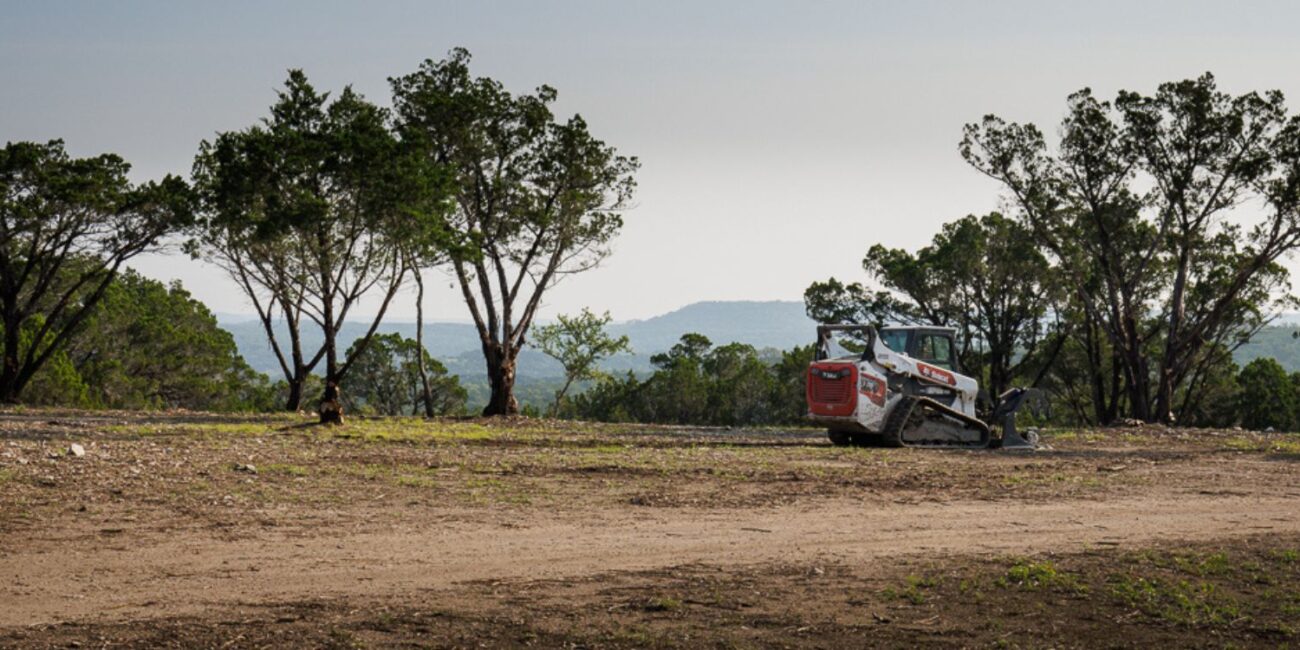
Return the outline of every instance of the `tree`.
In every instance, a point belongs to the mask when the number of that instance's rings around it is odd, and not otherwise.
[[[758,351],[748,344],[735,343],[714,347],[705,336],[689,332],[667,352],[654,355],[655,372],[642,381],[631,373],[621,378],[604,377],[588,390],[574,397],[566,410],[583,418],[604,421],[626,421],[705,425],[744,426],[800,423],[805,415],[804,378],[813,353],[811,344],[778,354],[773,350]]]
[[[390,80],[399,127],[404,142],[423,152],[429,161],[450,167],[456,176],[456,209],[446,218],[445,229],[478,246],[478,255],[452,255],[451,265],[479,334],[492,393],[483,415],[507,415],[519,412],[513,393],[517,358],[544,293],[562,277],[594,268],[609,252],[609,244],[622,226],[622,213],[629,205],[635,186],[633,175],[639,164],[589,134],[585,121],[577,115],[562,123],[555,120],[549,106],[557,98],[554,89],[543,86],[532,95],[513,95],[497,81],[470,76],[468,52],[457,49],[445,61],[425,61],[417,72]]]
[[[771,400],[773,407],[773,421],[777,423],[803,423],[808,413],[806,393],[806,385],[809,366],[815,355],[815,344],[809,344],[782,351],[780,360],[771,367],[774,377]]]
[[[775,391],[775,378],[771,364],[760,358],[757,350],[751,345],[735,342],[713,348],[704,359],[703,368],[709,387],[707,419],[710,423],[727,426],[751,426],[771,423],[776,420],[776,403],[771,399]]]
[[[1238,404],[1238,414],[1243,427],[1256,430],[1273,429],[1283,431],[1291,431],[1295,429],[1298,405],[1296,389],[1287,373],[1275,360],[1268,358],[1258,358],[1246,365],[1238,376],[1237,382],[1240,388]]]
[[[1049,254],[1070,297],[1083,322],[1071,328],[1077,337],[1091,337],[1087,344],[1093,400],[1099,422],[1113,418],[1117,410],[1107,407],[1107,365],[1118,370],[1108,386],[1120,386],[1131,417],[1168,421],[1197,400],[1195,389],[1211,369],[1267,321],[1268,315],[1291,303],[1287,275],[1276,261],[1300,244],[1300,214],[1297,210],[1300,171],[1295,158],[1300,131],[1295,118],[1287,121],[1278,92],[1232,97],[1218,91],[1211,74],[1198,79],[1160,85],[1153,97],[1122,91],[1113,104],[1096,100],[1086,88],[1070,97],[1058,154],[1052,155],[1037,127],[1006,122],[992,115],[966,127],[960,152],[972,166],[1006,186],[1024,224]],[[1234,209],[1251,200],[1265,205],[1263,218],[1244,217]]]
[[[92,394],[92,404],[112,408],[184,408],[204,410],[259,410],[267,404],[256,388],[267,383],[240,358],[232,336],[218,326],[215,316],[176,282],[169,286],[128,271],[119,275],[87,322],[85,332],[69,346],[68,356]]]
[[[405,277],[409,258],[401,244],[440,220],[434,217],[447,208],[444,171],[422,156],[408,155],[389,127],[388,112],[367,102],[347,86],[335,101],[315,90],[301,71],[293,70],[264,123],[241,131],[223,133],[202,144],[193,171],[203,201],[204,216],[199,233],[204,257],[230,273],[254,305],[290,389],[286,409],[298,409],[308,375],[324,361],[326,386],[341,384],[357,355],[364,351]],[[378,307],[368,329],[350,354],[339,355],[337,333],[363,296],[377,294]],[[315,351],[303,350],[301,334],[304,320],[322,329],[322,346]],[[281,342],[276,330],[282,320],[290,340]]]
[[[218,411],[269,411],[274,401],[274,389],[263,375],[252,370],[239,354],[232,335],[219,327],[213,314],[176,282],[166,285],[127,269],[116,277],[73,339],[36,373],[22,396],[24,403],[91,408],[140,409],[177,408]]]
[[[1167,221],[1168,252],[1173,265],[1173,282],[1169,298],[1154,417],[1172,419],[1174,391],[1192,376],[1207,344],[1235,334],[1237,323],[1247,322],[1256,329],[1263,324],[1255,307],[1266,303],[1271,292],[1289,289],[1287,274],[1274,263],[1283,254],[1300,245],[1300,213],[1296,212],[1294,171],[1285,169],[1277,182],[1284,186],[1282,202],[1272,201],[1273,213],[1247,233],[1224,219],[1232,208],[1250,199],[1276,164],[1273,148],[1295,144],[1286,140],[1300,134],[1285,134],[1286,113],[1281,92],[1250,93],[1236,97],[1218,91],[1213,76],[1207,73],[1198,79],[1162,84],[1152,97],[1121,91],[1116,102],[1142,166],[1156,187],[1153,198],[1157,212]]]
[[[158,182],[133,185],[126,179],[130,166],[112,153],[83,159],[69,157],[61,140],[46,143],[10,142],[0,151],[0,325],[3,329],[3,366],[0,370],[0,401],[14,402],[38,371],[74,338],[88,315],[94,310],[126,261],[158,247],[163,237],[185,226],[192,218],[192,196],[184,181],[171,175]]]
[[[709,407],[710,395],[709,378],[705,375],[704,360],[713,344],[706,336],[696,333],[686,333],[668,352],[652,355],[651,361],[657,370],[638,387],[638,408],[633,412],[635,421],[680,424],[706,424],[711,422]]]
[[[594,380],[602,376],[598,366],[600,361],[616,354],[630,351],[630,342],[627,336],[611,337],[605,329],[612,319],[608,312],[598,317],[585,308],[576,316],[559,315],[555,323],[538,327],[534,344],[540,351],[560,362],[565,370],[565,383],[556,392],[552,415],[558,416],[564,397],[574,382]]]
[[[72,341],[66,350],[70,362],[87,389],[90,406],[113,408],[180,408],[223,411],[260,411],[270,408],[271,389],[265,377],[253,371],[238,353],[232,334],[220,328],[214,315],[177,282],[166,285],[129,271],[119,274],[85,324],[83,333]]]
[[[343,395],[349,410],[387,415],[416,415],[423,411],[432,412],[434,416],[459,413],[463,410],[468,395],[456,376],[447,374],[447,369],[414,341],[395,333],[375,335],[363,351],[358,349],[358,342],[354,342],[347,356],[355,359],[352,374],[354,388]],[[427,390],[421,379],[421,373],[427,381]]]
[[[983,384],[996,396],[1010,387],[1014,378],[1030,368],[1047,366],[1038,353],[1047,335],[1045,318],[1051,295],[1048,263],[1023,227],[995,212],[979,217],[971,216],[946,224],[930,245],[912,253],[875,244],[863,259],[863,268],[884,290],[872,292],[859,283],[845,285],[834,279],[811,285],[805,293],[805,304],[810,318],[825,323],[921,324],[953,327],[957,329],[959,353],[964,371],[982,379]],[[1041,371],[1030,375],[1031,384],[1041,380]]]

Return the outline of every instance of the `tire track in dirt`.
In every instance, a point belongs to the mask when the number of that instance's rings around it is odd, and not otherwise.
[[[1272,533],[1300,533],[1300,499],[1281,496],[1167,494],[1162,496],[1106,501],[1085,500],[1030,504],[1007,501],[967,501],[879,506],[839,499],[789,508],[729,511],[579,509],[570,513],[500,514],[500,522],[413,524],[383,532],[327,527],[292,536],[274,532],[229,542],[197,530],[150,538],[123,531],[132,544],[110,548],[94,538],[54,551],[0,551],[0,627],[84,620],[115,620],[198,614],[209,609],[320,598],[399,596],[404,593],[448,589],[464,581],[581,578],[611,572],[661,568],[690,563],[721,565],[824,561],[858,563],[909,554],[1025,554],[1074,551],[1090,547],[1128,547],[1166,540],[1196,541]],[[78,537],[75,521],[51,522],[44,532],[57,537]]]

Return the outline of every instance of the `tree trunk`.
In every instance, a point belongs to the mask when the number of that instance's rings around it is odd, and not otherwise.
[[[566,376],[566,381],[562,388],[558,391],[557,391],[551,417],[558,419],[563,400],[573,381],[573,376]]]
[[[343,424],[343,409],[340,391],[337,383],[332,380],[327,380],[319,408],[319,424]]]
[[[430,418],[434,417],[435,413],[432,394],[425,359],[425,347],[423,341],[423,311],[424,285],[421,271],[417,268],[414,275],[417,287],[416,318],[417,366],[420,377],[422,398],[426,417]]]
[[[299,374],[288,382],[289,386],[289,391],[288,398],[285,405],[285,410],[293,412],[297,412],[301,407],[305,382],[305,376]]]
[[[1155,409],[1148,421],[1173,422],[1173,395],[1175,388],[1175,373],[1182,366],[1182,327],[1185,314],[1185,297],[1190,268],[1190,257],[1187,245],[1183,246],[1180,254],[1170,301],[1170,311],[1164,351],[1159,364],[1159,377]]]
[[[519,411],[519,405],[513,393],[516,369],[517,353],[512,351],[508,352],[503,350],[499,346],[494,349],[489,349],[486,356],[488,377],[491,390],[491,396],[482,413],[485,417],[518,415]]]
[[[1112,352],[1109,386],[1109,401],[1106,405],[1104,417],[1100,423],[1104,425],[1112,424],[1118,419],[1122,390],[1122,365],[1116,353]]]
[[[6,318],[4,336],[3,367],[0,371],[0,402],[9,403],[15,403],[22,388],[18,383],[20,366],[19,358],[20,338],[19,324],[16,319]]]
[[[1109,424],[1106,406],[1104,369],[1102,363],[1102,352],[1098,332],[1091,316],[1085,313],[1085,321],[1084,328],[1086,353],[1094,419],[1097,424],[1104,425]]]

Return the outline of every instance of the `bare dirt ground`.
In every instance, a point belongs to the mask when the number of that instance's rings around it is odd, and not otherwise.
[[[1300,436],[1149,428],[1047,432],[1045,449],[1031,453],[834,448],[816,431],[737,431],[537,421],[353,420],[345,427],[322,429],[292,417],[244,418],[187,413],[154,414],[11,411],[0,414],[0,647],[686,647],[999,646],[1010,647],[1283,646],[1300,641]]]

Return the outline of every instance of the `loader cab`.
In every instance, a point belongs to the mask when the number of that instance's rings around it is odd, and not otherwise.
[[[961,372],[957,358],[955,340],[955,329],[941,327],[909,326],[881,327],[880,332],[881,342],[889,349],[925,363],[957,373]]]

